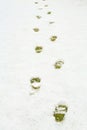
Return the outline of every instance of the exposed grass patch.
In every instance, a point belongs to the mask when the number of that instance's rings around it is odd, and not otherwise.
[[[38,90],[36,89],[40,89],[40,86],[35,86],[33,85],[31,86],[32,88]]]
[[[33,77],[30,81],[30,83],[39,82],[37,83],[41,82],[41,79],[38,77]]]
[[[54,41],[56,41],[57,37],[58,36],[51,36],[50,40],[53,42]]]
[[[51,11],[50,11],[48,12],[47,13],[47,14],[51,14]]]
[[[65,105],[60,105],[57,107],[61,108],[60,112],[61,111],[67,112],[68,111],[68,107]]]
[[[39,32],[39,28],[33,28],[34,32]]]
[[[64,63],[64,61],[60,60],[56,62],[55,63],[54,65],[55,69],[60,69]]]
[[[36,53],[41,53],[43,49],[43,47],[41,46],[36,46],[35,49]]]
[[[60,122],[64,120],[65,114],[57,113],[55,115],[54,113],[55,120],[58,122]]]
[[[41,16],[37,15],[36,17],[37,19],[41,19]]]
[[[67,110],[68,112],[68,107],[66,105],[62,104],[59,105],[55,107],[55,112],[54,110],[53,116],[54,116],[56,121],[58,122],[62,122],[64,120]]]

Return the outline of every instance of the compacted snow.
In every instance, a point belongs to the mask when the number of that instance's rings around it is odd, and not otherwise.
[[[63,130],[87,130],[87,75],[87,0],[24,0],[2,0],[0,3],[0,130]],[[68,105],[68,112],[66,113],[64,121],[59,123],[54,120],[53,113],[55,106],[60,103]],[[39,91],[32,91],[31,88],[30,79],[35,76],[41,79],[40,85],[41,87]],[[62,65],[61,69],[55,69],[54,65],[57,60],[63,60],[64,64]],[[42,53],[35,53],[35,46],[42,46],[43,48]],[[50,41],[50,37],[53,35],[58,36],[55,42]],[[33,28],[39,28],[39,32],[34,32]],[[36,16],[42,16],[39,20]],[[46,13],[51,12],[51,15]],[[48,22],[55,22],[51,24]],[[45,7],[46,4],[49,7]]]

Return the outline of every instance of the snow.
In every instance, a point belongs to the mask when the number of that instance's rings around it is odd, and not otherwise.
[[[37,0],[39,4],[34,4],[35,0],[8,0],[0,1],[0,130],[55,130],[59,129],[62,130],[87,130],[87,83],[86,84],[87,78],[87,23],[87,0],[45,0],[47,1]],[[55,122],[53,115],[54,107],[59,103],[65,103],[68,107],[68,111],[63,122],[59,123]],[[30,79],[35,76],[41,77],[41,89],[33,95],[30,95],[31,92]],[[58,70],[54,69],[54,63],[59,59],[63,59],[64,63],[61,69]],[[36,54],[34,48],[38,45],[43,46],[43,52],[39,54]],[[59,36],[55,42],[51,42],[49,38],[53,35]],[[37,26],[40,30],[37,34],[32,30]],[[41,19],[37,19],[35,15],[41,15],[42,17]],[[53,20],[55,23],[51,25],[48,23]],[[48,10],[53,14],[47,15]],[[44,7],[47,3],[49,7]],[[39,10],[38,8],[43,8],[43,10]]]

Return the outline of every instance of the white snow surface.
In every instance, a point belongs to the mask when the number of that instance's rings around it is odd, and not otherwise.
[[[34,4],[35,0],[1,0],[0,3],[0,130],[87,130],[87,0],[36,0],[39,4]],[[68,111],[63,122],[59,123],[55,122],[55,120],[53,116],[53,112],[56,104],[64,102],[68,107]],[[30,95],[31,90],[30,81],[31,77],[34,77],[37,76],[41,78],[41,89],[33,95]],[[61,69],[58,70],[54,69],[54,63],[59,59],[64,59],[64,64]],[[38,45],[43,46],[43,52],[39,54],[36,54],[34,48]],[[51,35],[57,35],[58,39],[54,43],[49,40]],[[37,34],[32,30],[37,26],[40,30]],[[41,19],[37,19],[36,16],[37,15],[43,16]],[[51,25],[48,23],[53,20],[55,23]],[[48,11],[52,11],[52,14],[48,15],[47,14]],[[48,8],[43,6],[48,3]],[[41,10],[37,9],[39,8],[44,8]]]

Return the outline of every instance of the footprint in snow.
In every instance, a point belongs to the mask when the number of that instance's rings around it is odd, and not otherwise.
[[[54,65],[55,69],[60,69],[64,63],[64,61],[63,60],[60,60],[56,61]]]
[[[38,4],[38,2],[35,2],[35,4]]]
[[[54,35],[50,37],[50,39],[53,43],[55,40],[56,42],[57,36]]]
[[[41,86],[41,79],[38,77],[32,77],[30,80],[31,90],[30,95],[32,95],[39,91],[39,90]]]
[[[37,15],[36,17],[37,19],[41,19],[41,16]]]
[[[46,13],[48,14],[49,15],[53,12],[50,11]]]
[[[34,33],[35,32],[39,32],[39,28],[33,28]]]
[[[35,49],[36,54],[37,53],[41,53],[43,49],[43,47],[41,46],[36,46]]]
[[[68,110],[68,107],[64,104],[58,104],[55,108],[55,109],[53,113],[54,119],[55,117],[56,122],[62,122],[63,121]]]

